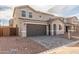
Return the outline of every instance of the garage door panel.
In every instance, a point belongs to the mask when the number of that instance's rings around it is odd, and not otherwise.
[[[27,27],[27,36],[37,36],[42,35],[46,35],[46,26],[44,25],[40,25],[32,24],[28,24]]]

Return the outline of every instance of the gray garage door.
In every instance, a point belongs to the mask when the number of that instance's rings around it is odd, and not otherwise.
[[[46,25],[33,24],[27,24],[27,36],[39,36],[46,35]]]

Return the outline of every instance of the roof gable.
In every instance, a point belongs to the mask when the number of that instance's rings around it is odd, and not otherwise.
[[[26,8],[26,7],[37,13],[41,13],[47,15],[54,16],[54,15],[47,13],[39,11],[38,11],[34,9],[28,5],[24,5],[22,6],[18,6],[14,8],[13,17],[15,13],[15,12],[16,9],[19,8],[17,9]]]
[[[57,20],[62,21],[60,22],[64,23],[64,20],[61,20],[61,17],[54,17],[54,18],[49,20],[48,22],[50,23]],[[63,19],[63,18],[62,17],[62,19]]]

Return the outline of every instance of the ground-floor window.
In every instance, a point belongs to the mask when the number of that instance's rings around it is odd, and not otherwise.
[[[59,24],[59,30],[63,29],[62,28],[61,24],[60,26]]]

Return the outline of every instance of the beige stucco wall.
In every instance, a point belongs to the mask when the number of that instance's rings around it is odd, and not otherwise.
[[[16,26],[17,25],[19,29],[19,33],[18,31],[19,36],[24,37],[28,36],[27,35],[27,24],[35,24],[46,25],[47,27],[48,23],[46,22],[37,21],[25,20],[17,19],[13,22],[15,23],[14,26]],[[47,31],[47,35],[48,33],[48,28],[46,29]]]
[[[14,16],[13,16],[14,21],[13,21],[13,27],[16,27],[16,24],[18,27],[19,28],[19,36],[21,36],[24,37],[27,36],[27,33],[26,30],[28,29],[26,27],[27,25],[26,24],[41,24],[41,25],[48,25],[47,22],[42,22],[43,21],[49,20],[49,18],[53,18],[53,16],[47,14],[44,14],[39,12],[35,12],[35,11],[33,11],[33,10],[27,7],[15,8],[15,10],[14,10]],[[23,17],[21,16],[21,12],[23,10],[26,11],[27,14],[26,17]],[[32,12],[33,17],[32,18],[29,18],[28,12]],[[30,20],[41,20],[41,22],[40,21],[30,21]],[[18,18],[23,18],[27,20],[23,20]],[[47,26],[47,34],[48,34],[48,26]],[[42,17],[40,18],[40,16]],[[28,20],[29,19],[29,20]],[[25,24],[25,25],[24,24]]]
[[[46,14],[44,14],[40,12],[36,12],[31,9],[27,7],[23,7],[21,8],[15,8],[15,12],[13,13],[15,13],[14,18],[23,18],[36,20],[43,20],[41,21],[45,20],[49,20],[49,18],[53,18],[54,16]],[[22,17],[21,14],[22,9],[23,10],[26,11],[26,15],[27,13],[26,17]],[[30,19],[28,13],[31,12],[32,12],[33,17],[31,18]],[[41,17],[40,18],[40,16],[41,16]]]
[[[19,34],[20,36],[25,37],[27,36],[27,31],[26,30],[27,30],[27,27],[26,26],[27,26],[27,24],[41,24],[41,25],[46,25],[47,26],[47,29],[46,30],[47,30],[47,35],[49,31],[48,31],[48,23],[47,22],[43,22],[49,20],[51,18],[53,19],[54,16],[48,15],[48,14],[40,13],[40,12],[36,12],[31,9],[27,7],[22,7],[22,8],[15,8],[15,12],[14,13],[13,19],[15,20],[13,21],[13,27],[16,27],[16,24],[18,27],[19,28]],[[56,24],[57,25],[57,34],[64,34],[64,24],[59,20],[52,21],[52,23],[51,23],[51,33],[53,35],[53,24]],[[22,10],[25,10],[27,14],[27,16],[26,17],[23,17],[21,16],[21,12]],[[33,17],[32,18],[29,18],[29,16],[28,16],[28,12],[32,12]],[[62,30],[58,30],[59,29],[59,23],[62,26]],[[18,18],[23,18],[27,20],[23,20]],[[33,21],[33,20],[41,20],[41,21]],[[40,16],[42,17],[40,18]],[[29,20],[28,20],[29,19]],[[32,20],[32,21],[31,20]]]
[[[27,37],[27,24],[35,24],[46,25],[47,26],[48,25],[47,22],[39,22],[31,21],[27,21],[21,20],[20,24],[19,29],[20,36],[25,37]],[[46,29],[47,31],[47,36],[48,34],[48,28]]]
[[[53,30],[53,25],[56,24],[56,30],[57,28],[56,32],[57,36],[59,34],[64,34],[64,30],[65,32],[64,28],[65,30],[64,25],[60,20],[54,20],[53,22],[52,20],[51,27],[51,35],[54,35]],[[62,27],[61,31],[60,29],[59,31],[59,25],[63,26]]]

